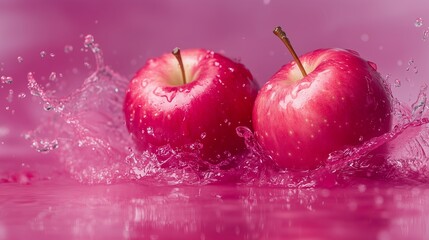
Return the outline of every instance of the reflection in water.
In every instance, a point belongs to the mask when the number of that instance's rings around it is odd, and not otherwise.
[[[418,237],[429,236],[427,226],[429,222],[429,190],[419,187],[390,187],[372,182],[343,188],[323,189],[302,189],[256,188],[234,186],[174,187],[169,186],[149,187],[134,184],[103,186],[84,186],[71,183],[66,185],[58,186],[51,182],[40,182],[35,185],[3,185],[4,191],[0,195],[0,212],[8,215],[0,214],[0,239],[19,238],[42,238],[46,239],[69,238],[85,238],[104,239],[108,238],[145,239],[281,239],[289,238],[310,239],[400,239],[404,236]]]

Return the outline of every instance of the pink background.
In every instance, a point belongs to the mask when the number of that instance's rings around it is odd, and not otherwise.
[[[62,73],[63,93],[67,93],[76,86],[92,71],[83,65],[86,60],[94,66],[92,54],[81,52],[84,34],[92,34],[103,49],[106,63],[123,76],[131,77],[147,59],[169,51],[177,46],[184,48],[206,48],[223,53],[229,57],[238,59],[248,67],[261,85],[282,65],[292,60],[284,46],[272,33],[274,26],[281,25],[286,30],[299,55],[318,48],[337,47],[355,49],[364,57],[376,63],[383,76],[390,74],[391,81],[397,79],[402,82],[401,87],[393,88],[395,96],[406,102],[414,101],[421,85],[429,79],[429,41],[423,41],[423,33],[429,26],[429,0],[399,1],[380,0],[344,1],[340,0],[320,1],[284,1],[270,0],[249,1],[245,0],[229,1],[154,1],[22,1],[2,0],[0,4],[0,75],[13,77],[14,81],[11,85],[4,84],[0,91],[0,159],[29,155],[29,143],[23,140],[21,134],[36,127],[43,111],[37,100],[31,97],[26,87],[26,75],[31,70],[38,79],[48,78],[50,72]],[[55,57],[40,57],[40,51],[54,53]],[[12,103],[6,100],[11,88],[15,93]],[[413,25],[420,16],[424,21],[420,28]],[[70,44],[74,49],[72,53],[65,53],[63,48]],[[415,60],[410,71],[405,71],[410,59]],[[28,97],[21,99],[16,96],[21,93],[26,93]],[[23,62],[18,63],[17,56],[23,57]],[[419,73],[414,73],[414,65]]]
[[[34,181],[26,185],[32,170],[39,176],[58,161],[50,155],[37,153],[22,136],[24,132],[34,129],[46,115],[38,99],[29,95],[26,76],[30,70],[42,85],[51,84],[48,89],[55,89],[60,96],[72,92],[95,68],[92,54],[79,51],[83,46],[83,35],[92,34],[103,50],[106,64],[123,76],[130,78],[147,59],[171,51],[174,47],[189,48],[203,47],[224,53],[228,57],[239,59],[249,68],[261,85],[291,58],[283,45],[271,32],[279,24],[286,30],[299,55],[318,48],[337,47],[355,49],[364,57],[378,64],[382,76],[389,74],[392,84],[396,78],[402,82],[401,87],[393,87],[394,95],[409,105],[416,97],[421,85],[429,80],[429,40],[423,41],[423,32],[429,28],[429,0],[367,0],[352,1],[344,0],[253,0],[187,0],[144,0],[124,1],[102,0],[97,1],[81,0],[0,0],[0,76],[10,76],[14,80],[12,84],[0,83],[0,239],[77,239],[133,238],[178,239],[200,238],[213,239],[227,238],[238,239],[237,234],[246,239],[304,239],[428,239],[429,191],[427,186],[397,186],[391,182],[386,185],[368,182],[347,188],[323,189],[294,189],[213,185],[192,187],[184,186],[163,187],[130,184],[116,185],[81,185],[51,173],[45,176],[58,176],[51,181]],[[20,184],[1,184],[3,175],[10,177]],[[56,83],[48,79],[51,72],[64,75]],[[415,19],[422,17],[423,26],[415,27]],[[72,53],[65,53],[64,46],[74,46]],[[409,71],[406,70],[410,59],[415,60]],[[40,57],[40,51],[45,51],[48,56]],[[83,62],[87,62],[93,67],[88,69]],[[17,96],[23,93],[27,94],[24,99]],[[13,90],[13,99],[8,95]]]

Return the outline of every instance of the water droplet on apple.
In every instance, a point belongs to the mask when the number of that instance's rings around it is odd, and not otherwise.
[[[147,80],[148,79],[143,79],[142,84],[143,87],[146,87],[148,83]]]
[[[196,151],[203,149],[204,145],[201,143],[197,143],[199,142],[195,143],[194,143],[189,146],[190,149],[193,150],[198,150]]]
[[[420,17],[416,19],[414,24],[416,28],[417,27],[421,27],[423,24],[423,19]]]
[[[376,72],[377,70],[377,65],[374,63],[370,61],[368,61],[368,63]]]
[[[152,135],[150,136],[154,136],[154,132],[152,127],[147,127],[147,134]]]
[[[234,68],[230,67],[227,69],[231,72],[234,72],[235,71]]]
[[[172,101],[175,97],[177,93],[176,91],[164,91],[162,88],[158,87],[154,89],[153,92],[156,96],[162,97],[166,98],[168,102],[172,102]]]
[[[219,67],[221,66],[219,62],[215,61],[214,64],[214,66]]]
[[[201,140],[202,139],[206,138],[207,135],[206,132],[202,132],[204,133],[201,133],[200,138],[201,136]]]
[[[311,85],[311,83],[309,82],[302,82],[300,83],[296,86],[293,89],[291,93],[291,95],[293,99],[297,98],[297,97],[299,93],[300,92],[305,89],[309,88]]]
[[[358,142],[362,142],[364,140],[363,136],[360,136],[358,140],[360,141]]]
[[[239,137],[248,138],[252,137],[253,135],[252,131],[248,128],[243,126],[240,126],[236,128],[236,132]]]

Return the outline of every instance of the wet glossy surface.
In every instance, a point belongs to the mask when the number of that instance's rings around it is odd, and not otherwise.
[[[1,186],[0,201],[0,239],[23,239],[29,236],[35,239],[83,239],[220,239],[404,239],[426,239],[429,235],[429,191],[427,186],[392,186],[380,183],[369,182],[343,188],[321,189],[293,189],[228,186],[205,186],[201,187],[189,186],[148,186],[132,184],[104,186],[84,186],[69,182],[56,183],[52,181],[43,181],[25,185],[10,184]]]

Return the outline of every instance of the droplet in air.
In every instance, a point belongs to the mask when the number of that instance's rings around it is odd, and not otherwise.
[[[361,37],[360,37],[363,42],[368,42],[369,40],[369,35],[367,34],[362,34]]]
[[[416,28],[417,27],[421,27],[423,25],[423,21],[421,17],[420,17],[416,19],[414,24]]]
[[[91,65],[89,62],[84,62],[84,66],[89,69],[91,69],[92,66]]]
[[[21,63],[24,61],[23,57],[19,56],[18,55],[17,60],[20,64]]]
[[[59,145],[58,140],[55,139],[51,141],[44,139],[42,139],[38,141],[36,140],[33,141],[32,146],[34,148],[39,152],[48,152],[58,148]]]
[[[411,58],[408,62],[408,67],[407,65],[406,71],[409,71],[411,66],[414,64],[414,60],[412,59]]]
[[[53,58],[54,56],[55,58],[55,54],[54,53],[50,53],[49,56]]]
[[[201,136],[201,140],[202,139],[206,138],[207,135],[206,132],[202,132],[204,133],[201,133],[200,138]]]
[[[7,95],[6,99],[10,104],[13,100],[13,97],[14,91],[11,89],[9,89],[8,96]]]
[[[57,79],[57,74],[55,72],[51,72],[50,77],[49,75],[49,80],[54,81],[58,80]]]
[[[398,66],[402,66],[403,64],[402,60],[398,60],[397,63]]]
[[[73,46],[69,45],[65,45],[64,50],[65,53],[71,53],[73,50]]]
[[[43,58],[47,55],[46,51],[41,51],[40,53],[40,57]]]
[[[89,47],[94,44],[94,39],[93,35],[89,34],[85,36],[84,43],[85,47]]]
[[[423,39],[422,37],[423,41],[426,41],[429,37],[429,26],[423,33]]]
[[[13,78],[9,76],[2,76],[0,77],[1,83],[6,84],[11,84],[13,82]]]
[[[18,93],[18,98],[22,99],[26,97],[26,94],[24,93],[20,93],[19,95]]]
[[[400,87],[401,85],[401,81],[399,79],[395,79],[394,86],[396,87]]]

